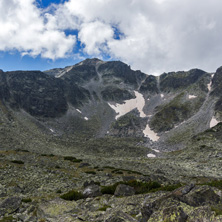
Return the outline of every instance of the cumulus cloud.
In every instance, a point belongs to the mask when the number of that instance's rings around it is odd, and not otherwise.
[[[113,59],[119,59],[129,64],[135,69],[140,69],[145,72],[150,73],[160,73],[164,71],[168,71],[188,69],[196,67],[211,71],[222,65],[222,44],[221,40],[222,32],[222,16],[221,12],[222,4],[222,0],[120,0],[69,0],[62,4],[52,5],[48,8],[43,10],[36,7],[34,0],[1,0],[0,5],[0,50],[7,50],[16,49],[24,54],[28,54],[32,56],[41,55],[42,57],[55,59],[64,57],[71,53],[78,53],[73,50],[77,38],[82,47],[82,52],[87,56],[99,56],[108,55]],[[65,30],[76,30],[79,35],[65,35]]]
[[[66,36],[64,32],[58,29],[57,27],[50,25],[53,18],[53,16],[47,13],[43,14],[40,9],[36,7],[34,0],[1,0],[0,3],[0,51],[16,50],[20,51],[22,55],[28,54],[35,57],[35,56],[40,55],[45,58],[55,59],[64,57],[70,52],[71,52],[76,40],[76,36]]]

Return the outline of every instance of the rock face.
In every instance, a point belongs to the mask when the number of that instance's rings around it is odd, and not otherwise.
[[[131,70],[130,66],[118,61],[105,62],[98,59],[88,59],[73,66],[45,71],[44,73],[39,71],[24,71],[6,72],[0,71],[0,106],[2,114],[1,122],[13,119],[18,125],[23,123],[24,119],[34,123],[38,129],[35,135],[44,134],[49,130],[57,135],[75,136],[104,137],[108,135],[120,137],[147,137],[147,145],[155,142],[158,146],[177,149],[182,147],[193,136],[209,128],[209,124],[214,116],[218,122],[222,119],[220,87],[221,68],[218,69],[214,76],[201,70],[193,69],[187,72],[178,72],[164,73],[158,77]],[[10,140],[15,140],[9,135],[6,143],[10,145]],[[27,131],[33,130],[28,128],[29,124],[25,123]],[[153,140],[153,134],[159,139]],[[16,131],[22,132],[23,128]]]

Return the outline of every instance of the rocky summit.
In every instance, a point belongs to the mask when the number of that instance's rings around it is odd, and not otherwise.
[[[72,66],[44,71],[22,71],[4,72],[0,69],[0,222],[69,222],[73,221],[118,222],[145,222],[149,221],[180,222],[222,221],[222,77],[222,67],[218,68],[214,74],[197,69],[166,73],[156,76],[132,70],[128,65],[118,61],[103,61],[95,58],[85,60]]]

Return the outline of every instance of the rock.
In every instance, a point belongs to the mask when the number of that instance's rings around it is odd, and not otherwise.
[[[112,214],[108,216],[106,220],[105,218],[105,222],[136,222],[138,221],[129,215],[121,211],[115,211],[117,212],[110,213]]]
[[[117,196],[130,196],[135,194],[135,191],[133,187],[123,184],[119,184],[116,188],[114,195]]]
[[[134,176],[124,176],[122,177],[124,182],[125,181],[135,180],[137,178]]]
[[[181,191],[183,195],[187,194],[196,186],[193,184],[189,184],[191,185],[188,185],[184,187],[183,188]]]
[[[84,197],[94,197],[101,196],[102,194],[100,190],[100,187],[99,186],[94,184],[95,185],[91,185],[85,188],[85,190],[83,192]]]
[[[91,165],[88,163],[80,163],[79,168],[81,168],[86,167]]]
[[[92,179],[92,181],[88,181],[84,182],[83,187],[85,188],[92,185],[95,185],[95,183]]]
[[[192,222],[197,222],[208,221],[212,221],[216,222],[218,220],[215,220],[214,213],[209,206],[205,206],[203,207],[199,207],[194,209],[189,215],[189,220],[187,221]]]
[[[148,196],[144,201],[141,211],[142,214],[142,218],[141,222],[147,222],[150,217],[156,209],[158,209],[159,204],[160,206],[160,202],[161,202],[159,197],[151,199]]]
[[[198,186],[193,189],[187,194],[180,198],[180,200],[184,202],[189,205],[196,207],[200,206],[217,204],[220,200],[219,194],[218,196],[211,187],[205,186]]]
[[[0,202],[0,216],[4,216],[6,213],[10,214],[14,212],[19,209],[19,208],[21,204],[21,198],[17,197],[10,197],[6,198],[1,204]]]
[[[163,210],[163,219],[164,221],[179,222],[185,222],[187,220],[188,216],[183,210],[181,207],[173,206],[172,207],[166,208]]]
[[[79,205],[74,201],[65,201],[59,198],[56,198],[56,199],[49,201],[41,203],[38,207],[37,212],[37,217],[40,218],[52,218],[56,219],[52,221],[56,221],[60,216],[62,215],[64,219],[67,215],[68,217],[68,212],[69,212],[76,208]],[[57,221],[61,221],[59,220],[57,220]],[[49,220],[51,221],[53,220]]]

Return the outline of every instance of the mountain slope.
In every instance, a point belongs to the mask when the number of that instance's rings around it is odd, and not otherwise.
[[[38,136],[47,138],[49,134],[59,140],[73,141],[74,137],[83,136],[87,138],[94,138],[110,136],[123,137],[135,137],[143,139],[145,145],[164,150],[180,149],[186,146],[186,141],[193,136],[211,127],[221,120],[221,87],[220,80],[222,73],[220,67],[215,74],[207,73],[201,70],[195,69],[189,71],[165,73],[158,77],[131,70],[129,66],[119,61],[104,62],[98,59],[87,59],[75,65],[61,69],[54,69],[43,72],[37,71],[0,72],[0,80],[1,122],[6,124],[1,126],[3,132],[10,119],[21,129],[24,124],[27,131],[27,137],[32,131],[29,125],[34,127]],[[7,136],[8,140],[14,140],[14,134]]]

